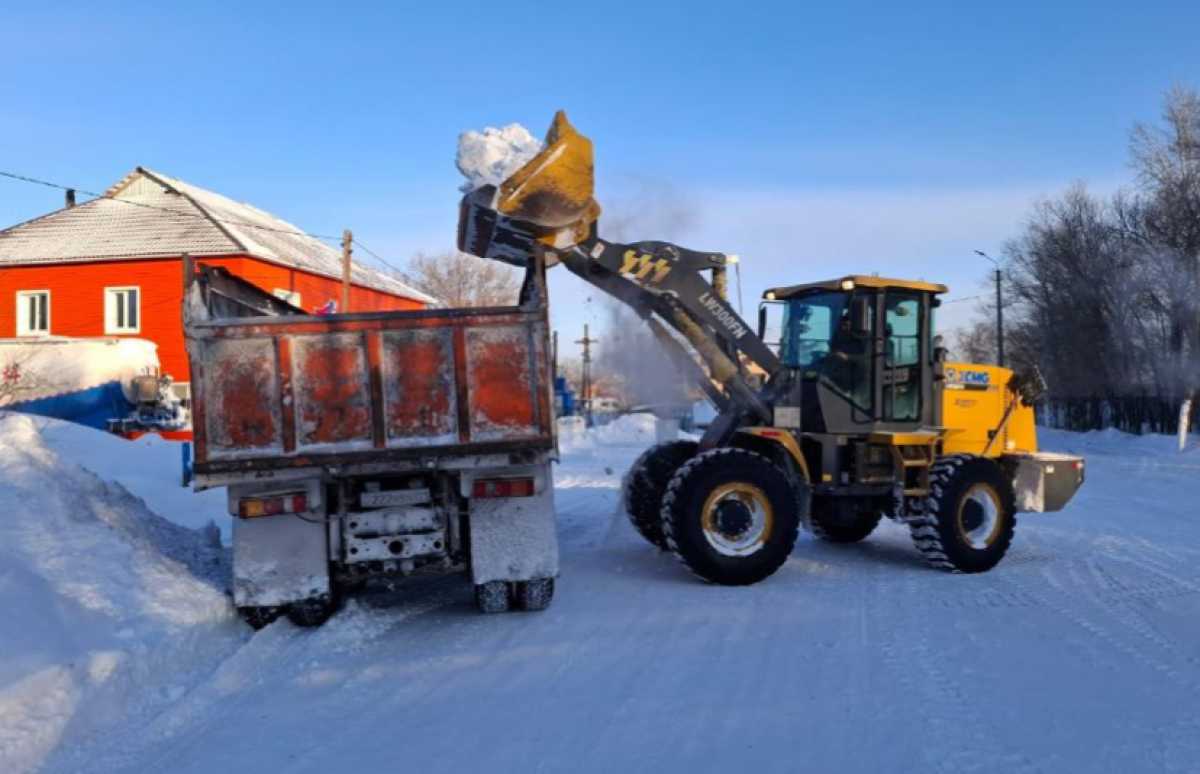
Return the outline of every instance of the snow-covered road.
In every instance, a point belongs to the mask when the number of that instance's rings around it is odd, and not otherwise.
[[[0,599],[41,594],[33,607],[0,621],[0,642],[27,666],[0,672],[0,770],[178,772],[298,771],[938,771],[1063,772],[1197,771],[1200,767],[1200,450],[1170,454],[1170,439],[1045,433],[1043,446],[1087,454],[1089,481],[1063,514],[1022,517],[1009,558],[988,575],[951,576],[923,567],[904,530],[887,522],[862,545],[833,547],[803,535],[791,560],[770,580],[747,589],[706,586],[638,539],[617,509],[620,476],[649,437],[606,431],[566,439],[564,461],[556,470],[563,571],[555,604],[546,613],[479,616],[460,578],[423,580],[394,595],[356,601],[320,630],[299,630],[283,620],[256,634],[210,604],[181,620],[91,609],[79,632],[31,623],[84,585],[126,581],[110,572],[66,579],[11,545],[0,547]],[[108,443],[82,441],[76,432],[52,426],[45,451],[96,469],[114,465]],[[0,462],[6,475],[23,474],[31,439],[16,438],[12,419],[0,421]],[[153,507],[177,495],[143,493],[158,457],[145,453],[135,472],[113,471]],[[29,520],[40,503],[29,488],[4,500],[4,520]],[[30,681],[60,676],[60,695],[30,690]],[[177,462],[160,463],[162,487],[176,486]],[[177,552],[175,538],[134,550]],[[158,574],[141,572],[127,582],[163,584]],[[195,526],[197,514],[182,506],[175,519]],[[143,604],[131,590],[117,602]],[[81,479],[90,504],[100,497]]]

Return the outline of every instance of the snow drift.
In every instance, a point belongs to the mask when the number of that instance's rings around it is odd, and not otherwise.
[[[148,510],[144,503],[124,489],[63,460],[43,443],[37,422],[28,416],[0,414],[0,579],[0,718],[0,771],[21,772],[36,768],[69,728],[73,736],[89,736],[125,715],[167,698],[142,695],[136,689],[140,676],[166,658],[188,659],[189,649],[176,642],[171,649],[158,650],[164,639],[205,624],[224,623],[233,631],[233,614],[224,592],[229,562],[215,528],[199,531],[175,525]]]

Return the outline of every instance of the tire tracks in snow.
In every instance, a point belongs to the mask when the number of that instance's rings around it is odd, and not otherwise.
[[[916,705],[922,757],[919,765],[905,770],[951,774],[1000,770],[1010,774],[1032,774],[1051,770],[1019,751],[1012,749],[985,730],[991,722],[979,712],[979,702],[973,698],[967,683],[943,666],[945,653],[933,644],[927,624],[938,615],[927,616],[922,591],[928,589],[931,581],[960,582],[967,579],[923,569],[903,573],[899,593],[888,594],[899,598],[898,603],[889,605],[886,615],[880,607],[878,594],[871,594],[867,616],[869,620],[892,619],[879,628],[882,634],[878,644],[885,665],[895,676],[905,695],[919,697]],[[947,751],[947,739],[960,740]],[[930,751],[936,751],[937,759],[928,758]],[[914,551],[914,562],[920,560]]]

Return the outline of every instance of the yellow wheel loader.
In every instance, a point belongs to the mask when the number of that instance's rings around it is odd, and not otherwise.
[[[696,575],[713,583],[747,585],[768,577],[788,559],[802,524],[822,539],[845,544],[866,538],[885,516],[909,525],[916,547],[933,566],[950,571],[981,572],[996,566],[1011,544],[1018,511],[1060,510],[1084,481],[1083,458],[1038,452],[1033,407],[1046,388],[1038,374],[1020,375],[1001,367],[948,362],[934,335],[933,317],[945,285],[856,274],[820,282],[775,287],[765,292],[755,332],[726,302],[725,275],[735,256],[690,250],[665,242],[610,243],[598,233],[599,207],[593,198],[593,146],[558,113],[548,134],[544,150],[501,184],[469,192],[460,203],[459,249],[528,268],[524,297],[545,299],[545,268],[558,264],[630,306],[646,321],[682,375],[702,387],[720,412],[699,441],[675,441],[651,447],[625,475],[624,500],[632,524],[649,542],[672,553]],[[778,313],[781,338],[775,348],[763,340],[769,316]]]

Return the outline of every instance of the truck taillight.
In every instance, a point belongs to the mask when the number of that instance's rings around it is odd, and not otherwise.
[[[270,497],[258,498],[247,498],[239,500],[239,517],[244,518],[254,518],[289,513],[298,513],[307,510],[307,495],[302,494],[288,494]]]
[[[473,483],[472,496],[478,498],[528,497],[535,495],[534,478],[497,478],[493,479],[478,479]]]

